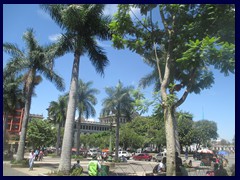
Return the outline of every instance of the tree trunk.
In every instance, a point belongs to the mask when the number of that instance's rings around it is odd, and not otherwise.
[[[74,59],[72,72],[72,76],[69,94],[69,99],[68,103],[66,119],[64,133],[62,147],[61,151],[62,150],[60,162],[58,170],[63,172],[67,172],[68,173],[71,168],[71,152],[73,136],[74,123],[75,117],[76,104],[76,100],[77,88],[79,71],[80,55],[79,55],[75,53],[74,55]]]
[[[174,129],[175,141],[176,145],[175,143],[176,149],[176,153],[177,151],[180,156],[181,151],[181,147],[180,146],[178,132],[177,121],[175,115],[175,111],[176,113],[175,108],[173,108],[173,110],[172,119],[173,117],[172,121],[173,119]]]
[[[60,146],[61,130],[61,123],[58,123],[58,127],[57,136],[56,149],[56,155],[59,156],[60,154],[59,148]]]
[[[76,139],[77,143],[76,141],[77,155],[81,154],[79,153],[80,143],[80,133],[81,119],[81,113],[80,111],[79,116],[77,123],[77,135]]]
[[[3,147],[4,151],[6,149],[5,144],[6,146],[6,141],[7,137],[6,139],[7,132],[8,118],[8,113],[6,112],[7,113],[3,113],[5,114],[4,118],[3,127],[3,143],[4,149]]]
[[[165,127],[166,133],[167,151],[167,176],[175,176],[176,174],[176,165],[175,150],[176,146],[175,135],[174,124],[173,120],[174,116],[174,111],[172,107],[165,107],[164,111]]]
[[[17,153],[16,160],[19,161],[23,160],[24,158],[25,141],[26,139],[27,128],[29,116],[31,104],[31,100],[33,89],[33,82],[36,72],[35,70],[30,70],[29,77],[28,75],[26,86],[26,98],[24,110],[24,114],[23,118],[21,131],[19,143]]]

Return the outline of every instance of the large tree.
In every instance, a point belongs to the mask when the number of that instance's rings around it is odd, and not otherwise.
[[[86,118],[87,119],[90,117],[95,117],[96,113],[94,106],[95,105],[97,104],[97,98],[94,96],[100,92],[96,89],[94,88],[90,88],[93,83],[92,81],[84,83],[80,78],[78,84],[77,99],[77,109],[79,113],[77,123],[77,134],[76,141],[77,155],[79,155],[80,141],[80,132],[81,120],[82,116]]]
[[[47,46],[40,46],[38,42],[35,38],[33,29],[29,29],[23,34],[23,39],[26,44],[26,47],[25,51],[21,50],[17,45],[10,43],[3,43],[3,51],[11,56],[10,61],[6,65],[6,77],[12,74],[25,73],[25,85],[24,89],[25,101],[24,113],[23,117],[22,126],[19,144],[17,154],[16,160],[19,161],[24,158],[24,151],[25,143],[29,113],[31,105],[31,101],[36,78],[38,76],[37,73],[44,75],[47,79],[54,83],[59,90],[63,90],[64,86],[62,78],[56,74],[53,70],[53,64],[54,66],[53,60],[57,57],[54,43]]]
[[[57,134],[56,151],[56,155],[60,155],[60,150],[59,152],[61,137],[61,128],[63,128],[65,123],[66,117],[67,105],[68,95],[66,94],[67,95],[59,96],[57,103],[56,101],[51,101],[49,106],[47,110],[48,110],[48,119],[53,123],[57,125]]]
[[[97,43],[97,39],[102,40],[108,40],[110,37],[108,25],[109,21],[109,17],[103,15],[104,5],[102,4],[56,4],[48,5],[50,4],[45,4],[40,6],[49,13],[52,18],[64,31],[61,38],[59,42],[59,50],[60,54],[67,53],[73,53],[74,57],[71,80],[69,94],[69,99],[66,118],[65,128],[63,140],[61,157],[60,164],[58,170],[64,172],[68,173],[71,167],[71,152],[73,133],[73,126],[75,119],[75,114],[77,102],[77,92],[80,61],[80,57],[87,54],[91,61],[97,72],[103,75],[104,69],[109,62],[105,53],[101,47]]]
[[[3,110],[4,114],[3,127],[3,144],[5,149],[5,146],[8,120],[8,116],[10,113],[13,117],[17,107],[22,107],[24,106],[23,89],[22,76],[18,77],[15,76],[17,75],[13,75],[5,77],[4,72],[3,75]]]
[[[128,48],[144,57],[145,61],[154,68],[155,72],[149,75],[150,82],[156,83],[159,93],[160,91],[161,104],[164,114],[167,145],[167,175],[176,175],[176,171],[175,154],[178,136],[175,114],[175,110],[185,101],[189,93],[199,93],[203,90],[211,87],[214,82],[214,78],[211,69],[216,68],[226,75],[235,71],[235,47],[234,43],[235,35],[235,9],[234,5],[190,4],[162,4],[158,5],[152,4],[151,5],[118,5],[118,11],[115,15],[110,27],[113,33],[112,38],[114,46],[119,49]],[[139,8],[141,13],[145,17],[142,18],[134,14],[131,7]],[[179,91],[184,88],[186,91]]]
[[[216,122],[207,120],[202,120],[194,122],[193,127],[193,134],[195,135],[191,137],[193,137],[193,141],[197,144],[198,148],[202,145],[206,147],[207,147],[208,142],[212,139],[217,139],[218,135],[217,130],[217,126]]]
[[[116,120],[116,133],[115,152],[115,159],[117,162],[118,158],[119,140],[120,116],[125,116],[129,121],[131,117],[131,115],[133,112],[133,105],[132,105],[134,101],[130,93],[133,88],[134,87],[130,86],[124,87],[122,83],[119,80],[119,83],[114,87],[109,87],[105,88],[105,90],[107,94],[107,96],[103,101],[102,106],[103,104],[102,114],[105,115],[114,115]]]
[[[50,146],[54,144],[56,140],[56,135],[55,137],[56,131],[53,125],[53,124],[48,121],[35,118],[37,119],[33,119],[29,122],[28,127],[27,136],[28,144],[32,146],[33,148],[34,149],[42,147],[46,147]]]

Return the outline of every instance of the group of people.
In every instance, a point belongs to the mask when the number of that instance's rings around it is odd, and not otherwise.
[[[34,153],[34,150],[31,150],[29,154],[29,170],[33,170],[34,161],[38,161],[36,160],[42,161],[44,155],[43,150],[40,150],[36,149]]]
[[[101,171],[101,165],[97,157],[98,156],[93,156],[91,161],[89,162],[87,167],[88,171],[88,175],[91,176],[98,176]],[[83,169],[80,164],[80,160],[77,160],[77,164],[76,162],[72,167],[70,171],[70,173],[74,171],[75,169],[79,169],[79,168]]]
[[[223,156],[219,156],[215,155],[216,156],[212,159],[216,159],[214,161],[214,169],[213,171],[209,171],[205,174],[208,176],[228,176],[228,174],[225,168],[224,170],[224,167],[227,166],[227,158],[226,160]]]

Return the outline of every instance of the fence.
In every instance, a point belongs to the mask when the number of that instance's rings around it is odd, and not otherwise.
[[[109,176],[163,176],[167,175],[165,173],[153,174],[153,169],[156,164],[148,163],[141,164],[139,163],[132,162],[129,162],[125,163],[112,163],[110,166]],[[200,166],[202,167],[187,168],[183,168],[182,172],[183,176],[206,176],[207,171],[211,171],[213,170],[212,167],[208,166]]]

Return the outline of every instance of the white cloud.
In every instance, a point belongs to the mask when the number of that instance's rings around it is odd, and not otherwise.
[[[54,34],[49,36],[48,39],[53,42],[58,40],[62,35],[58,33],[59,34]]]

